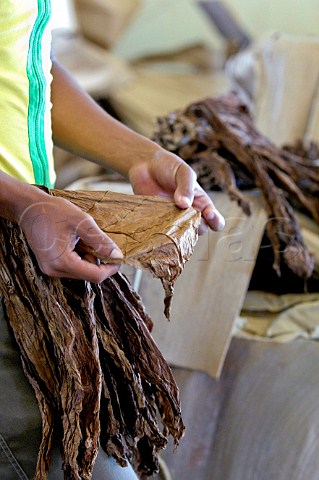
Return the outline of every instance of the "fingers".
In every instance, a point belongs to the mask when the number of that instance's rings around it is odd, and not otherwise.
[[[222,231],[225,226],[225,220],[223,216],[220,213],[214,206],[213,204],[204,208],[201,213],[203,218],[207,223],[210,228],[215,231]]]
[[[204,219],[202,218],[198,229],[198,233],[200,236],[207,233],[209,229],[208,225]]]
[[[68,257],[64,259],[62,270],[60,268],[59,272],[51,273],[51,276],[72,278],[73,279],[84,280],[94,283],[100,283],[109,277],[115,274],[119,269],[121,265],[111,264],[97,264],[96,259],[94,264],[92,257],[85,258],[81,258],[77,253],[78,252],[72,251]]]
[[[196,173],[187,165],[183,163],[179,165],[175,176],[176,184],[176,189],[174,195],[175,204],[181,208],[186,208],[192,206],[202,213],[202,221],[199,229],[199,235],[203,234],[209,228],[215,231],[219,231],[223,229],[225,225],[225,221],[223,217],[214,205],[210,198],[198,184],[196,180]]]
[[[64,199],[51,198],[47,201],[32,205],[25,213],[22,226],[25,232],[28,242],[36,257],[40,268],[43,273],[54,277],[63,277],[90,281],[95,283],[99,283],[118,271],[119,265],[112,265],[110,259],[118,259],[123,257],[122,253],[114,242],[98,227],[93,218]],[[80,238],[88,245],[92,254],[95,258],[94,261],[91,255],[84,257],[75,250]],[[109,259],[108,265],[97,265],[96,257]]]
[[[118,260],[123,258],[123,254],[112,239],[102,232],[95,222],[92,217],[86,217],[78,225],[76,229],[76,236],[88,245],[93,254],[87,254],[82,257],[75,251],[70,252],[68,262],[64,257],[64,270],[67,265],[67,271],[69,278],[83,279],[95,283],[99,283],[118,271],[120,267],[119,263],[112,264],[112,259]],[[107,265],[99,261],[108,258]]]
[[[88,245],[96,257],[101,259],[106,258],[111,258],[118,259],[124,257],[114,241],[103,232],[97,225],[92,217],[87,216],[77,225],[75,233],[86,245]]]
[[[110,263],[104,264],[97,258],[91,254],[80,256],[76,250],[70,250],[66,249],[62,255],[53,259],[42,258],[38,258],[38,261],[41,271],[47,275],[58,278],[69,278],[73,279],[84,280],[95,283],[100,283],[118,271],[120,267],[120,264],[114,264]],[[116,253],[116,258],[118,258],[118,249],[115,249]],[[109,257],[112,258],[112,251]],[[121,251],[120,254],[122,258]]]
[[[190,167],[184,163],[181,163],[177,169],[175,176],[176,188],[174,195],[174,200],[177,206],[184,209],[189,207],[193,204],[194,194],[196,183],[196,175],[194,171]]]
[[[210,198],[198,184],[195,189],[193,207],[200,211],[203,219],[206,223],[208,227],[215,231],[220,231],[224,229],[225,223],[225,219],[217,209]],[[201,230],[198,231],[201,233]]]

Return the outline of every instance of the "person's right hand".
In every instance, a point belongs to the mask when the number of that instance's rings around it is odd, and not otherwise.
[[[18,221],[36,258],[42,272],[53,277],[62,277],[86,280],[98,284],[118,271],[119,266],[111,263],[98,265],[97,259],[91,255],[81,257],[75,249],[77,242],[81,239],[103,258],[107,257],[116,258],[122,258],[122,254],[117,246],[97,225],[92,217],[70,202],[64,199],[45,194],[41,196],[41,201],[32,202],[20,213]]]

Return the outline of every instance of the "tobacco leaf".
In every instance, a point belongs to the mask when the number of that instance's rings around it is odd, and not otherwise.
[[[312,143],[307,150],[300,143],[293,147],[277,147],[256,129],[246,106],[239,97],[233,94],[226,94],[219,97],[207,98],[192,103],[183,109],[177,110],[157,119],[154,135],[154,140],[164,147],[182,157],[197,173],[199,182],[206,191],[220,189],[228,193],[229,197],[236,201],[247,215],[251,210],[249,202],[239,190],[258,187],[261,191],[269,218],[266,228],[273,250],[274,259],[273,268],[280,277],[283,262],[295,274],[305,280],[312,276],[314,269],[314,258],[305,246],[294,208],[306,211],[318,224],[319,220],[319,187],[318,148]]]
[[[163,285],[165,293],[165,314],[169,319],[174,284],[192,253],[198,238],[198,229],[200,221],[200,213],[193,208],[179,209],[172,201],[156,196],[150,196],[130,195],[112,192],[71,191],[54,189],[47,192],[54,196],[60,196],[70,201],[92,216],[101,229],[118,245],[124,255],[123,262],[134,267],[151,272],[153,276],[160,279]],[[77,249],[84,252],[91,253],[104,260],[95,250],[81,241]],[[111,259],[106,259],[112,263]]]
[[[82,281],[52,278],[41,273],[33,254],[20,227],[0,218],[0,293],[4,298],[5,312],[18,344],[25,373],[35,391],[42,419],[42,441],[39,451],[35,480],[47,480],[53,436],[62,429],[61,441],[64,476],[65,480],[90,480],[96,456],[100,445],[123,466],[129,461],[139,473],[149,476],[158,471],[158,452],[165,447],[171,435],[176,446],[184,432],[178,389],[170,368],[154,342],[148,327],[151,323],[140,298],[123,275],[118,273],[97,285]],[[183,212],[166,200],[140,197],[132,199],[122,195],[91,192],[66,192],[51,190],[50,194],[63,196],[94,216],[98,224],[117,242],[124,254],[124,261],[149,270],[164,283],[173,284],[192,252],[197,238],[199,214],[191,208]]]

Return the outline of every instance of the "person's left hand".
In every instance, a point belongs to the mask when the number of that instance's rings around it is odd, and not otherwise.
[[[197,210],[201,212],[202,218],[199,234],[206,232],[208,227],[215,231],[219,231],[223,229],[225,225],[225,221],[223,217],[214,205],[210,198],[197,182],[196,174],[181,158],[163,149],[160,149],[146,161],[137,162],[129,169],[128,176],[135,194],[146,195],[157,195],[174,200],[177,206],[183,209],[193,206]]]

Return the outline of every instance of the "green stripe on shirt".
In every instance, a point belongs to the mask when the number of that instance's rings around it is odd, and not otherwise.
[[[41,185],[52,186],[50,181],[49,174],[48,160],[45,141],[44,128],[44,119],[46,108],[46,81],[42,64],[42,36],[51,14],[51,7],[50,0],[38,0],[38,14],[31,33],[29,47],[27,62],[27,74],[29,81],[29,95],[28,118],[29,150],[34,172],[35,182]]]

